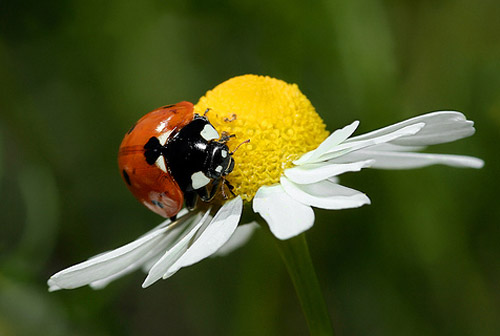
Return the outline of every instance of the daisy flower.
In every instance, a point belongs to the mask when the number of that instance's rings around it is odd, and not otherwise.
[[[149,232],[128,244],[58,272],[48,280],[49,290],[69,289],[87,285],[100,289],[115,279],[141,268],[148,274],[142,286],[147,287],[160,279],[168,278],[180,269],[212,255],[229,253],[246,242],[257,224],[239,225],[243,204],[247,203],[267,224],[271,232],[280,240],[287,240],[308,230],[314,223],[314,208],[335,210],[360,207],[371,202],[364,193],[339,184],[338,176],[347,172],[357,172],[364,168],[395,169],[407,169],[439,164],[457,167],[482,168],[483,161],[473,157],[419,152],[427,146],[454,141],[474,134],[473,122],[466,119],[462,113],[453,111],[440,111],[421,115],[362,135],[352,136],[360,123],[356,121],[329,134],[324,123],[310,102],[300,91],[298,87],[273,78],[253,75],[247,75],[233,78],[219,85],[201,98],[195,107],[195,112],[202,114],[209,108],[207,116],[216,129],[236,136],[227,143],[233,149],[243,140],[250,139],[250,143],[243,145],[232,155],[236,163],[232,173],[228,177],[237,196],[221,204],[206,204],[191,212],[183,210],[175,222],[167,220]]]

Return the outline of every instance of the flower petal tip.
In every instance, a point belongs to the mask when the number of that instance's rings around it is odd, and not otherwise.
[[[66,287],[59,286],[61,285],[56,282],[57,276],[60,272],[53,275],[48,279],[47,284],[49,288],[49,292],[51,292],[63,289]]]
[[[364,198],[363,196],[362,201],[363,203],[359,206],[367,205],[371,205],[371,199],[365,194],[363,194]]]
[[[470,168],[479,169],[483,168],[485,164],[484,160],[477,158],[473,157],[469,157],[469,163],[468,167]]]
[[[144,289],[148,288],[150,286],[158,280],[152,281],[152,280],[148,275],[144,281],[141,286]]]
[[[52,276],[47,282],[48,287],[49,285],[48,291],[51,292],[57,291],[62,289],[61,287],[57,285]]]

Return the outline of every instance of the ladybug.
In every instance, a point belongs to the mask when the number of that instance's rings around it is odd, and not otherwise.
[[[195,206],[198,197],[205,202],[211,201],[214,197],[221,182],[223,188],[226,184],[231,192],[233,188],[226,179],[227,175],[232,172],[235,163],[231,152],[226,144],[231,137],[224,132],[221,136],[205,116],[194,113],[193,104],[189,102],[180,103],[161,107],[145,115],[127,132],[120,146],[118,157],[118,163],[121,174],[128,188],[139,201],[154,212],[164,217],[174,220],[185,202],[187,208],[192,210]]]

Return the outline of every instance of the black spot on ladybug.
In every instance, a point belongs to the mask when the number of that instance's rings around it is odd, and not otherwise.
[[[152,204],[161,208],[164,208],[163,204],[155,200],[151,200]]]
[[[127,135],[131,133],[134,129],[136,125],[135,123],[129,130],[128,129]]]
[[[162,107],[166,109],[174,107],[175,105],[176,104],[173,104],[164,106]]]
[[[125,180],[128,185],[131,185],[130,177],[129,177],[128,173],[124,170],[123,169],[122,173]]]
[[[155,137],[151,137],[148,141],[144,146],[145,151],[144,155],[148,164],[153,165],[158,158],[162,153],[161,152],[163,147],[160,143],[158,139]]]

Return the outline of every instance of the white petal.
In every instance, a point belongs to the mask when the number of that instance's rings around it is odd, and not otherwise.
[[[359,121],[355,121],[349,125],[335,131],[326,139],[314,150],[304,154],[302,157],[292,162],[296,165],[304,164],[310,162],[314,162],[316,158],[320,156],[324,153],[330,150],[347,139],[355,131],[359,124]]]
[[[246,244],[252,236],[256,229],[260,227],[258,223],[254,221],[250,222],[250,223],[238,226],[237,228],[231,237],[213,256],[225,256],[231,253],[235,250]]]
[[[109,277],[121,272],[148,254],[151,248],[161,241],[169,228],[164,226],[143,236],[136,240],[117,249],[102,254],[54,274],[48,281],[48,285],[53,289],[70,289],[80,287],[91,283],[95,281]]]
[[[145,280],[141,286],[145,288],[162,278],[163,274],[185,253],[193,237],[204,223],[206,222],[209,217],[210,209],[205,212],[205,213],[201,219],[192,222],[192,223],[181,235],[174,244],[153,266],[150,270]]]
[[[311,184],[296,184],[292,182],[285,177],[282,177],[280,181],[283,188],[290,196],[301,203],[320,208],[327,209],[343,209],[359,207],[366,204],[370,204],[369,198],[364,194],[356,190],[345,187],[331,182],[327,180]]]
[[[284,171],[285,176],[295,183],[302,184],[308,184],[317,182],[348,172],[352,172],[359,171],[363,168],[369,167],[374,160],[365,160],[349,163],[345,163],[339,164],[327,161],[327,162],[307,164],[291,168]]]
[[[253,200],[253,208],[254,212],[258,213],[265,219],[269,226],[272,233],[278,238],[282,240],[291,238],[309,229],[314,224],[314,213],[312,208],[297,201],[292,198],[284,191],[280,184],[272,186],[264,186],[259,188]]]
[[[153,256],[147,261],[143,264],[141,268],[144,273],[148,274],[151,269],[160,259],[164,254],[167,249],[166,249],[162,251]]]
[[[418,133],[426,124],[423,123],[407,126],[390,133],[364,140],[345,142],[329,149],[329,150],[318,155],[308,156],[306,162],[300,164],[306,164],[322,162],[334,159],[355,151],[368,147],[374,146],[386,143],[402,137]],[[296,164],[298,161],[294,161]]]
[[[49,281],[48,283],[49,287],[48,291],[51,292],[57,291],[62,289],[64,289],[54,284],[51,284]]]
[[[159,241],[141,258],[124,269],[108,277],[90,283],[90,286],[94,289],[101,289],[107,286],[111,282],[140,268],[144,268],[149,263],[149,269],[165,252],[175,241],[185,229],[185,225],[189,226],[192,221],[199,220],[199,216],[190,216],[186,218],[181,216],[176,223],[175,221],[174,227]]]
[[[351,141],[347,141],[337,146],[331,150],[321,155],[319,158],[315,159],[317,163],[318,162],[334,159],[336,158],[361,149],[387,143],[406,136],[411,136],[418,133],[426,125],[423,123],[417,123],[417,124],[406,126],[402,128],[396,130],[392,132],[386,133],[363,140]]]
[[[475,131],[472,121],[468,121],[462,113],[454,111],[438,111],[418,116],[390,126],[348,139],[347,142],[350,142],[369,139],[393,132],[398,129],[411,125],[423,122],[426,126],[419,132],[412,136],[402,137],[396,140],[392,141],[393,144],[409,146],[422,146],[450,142],[473,135]]]
[[[177,225],[181,223],[179,222],[183,222],[186,220],[194,218],[192,217],[197,213],[193,212],[189,212],[186,208],[182,208],[177,215],[177,219],[175,223],[175,227],[181,226],[182,225]],[[162,222],[162,223],[155,227],[151,230],[147,232],[143,235],[140,237],[147,235],[152,232],[160,229],[166,226],[170,225],[171,221],[170,219],[166,219],[166,220]],[[191,215],[187,217],[183,217],[188,213]]]
[[[89,286],[93,289],[97,290],[105,288],[110,283],[117,279],[122,277],[133,272],[141,267],[142,263],[138,262],[128,266],[128,267],[119,272],[107,277],[90,283]]]
[[[329,181],[336,184],[340,182],[338,181],[340,181],[338,177],[330,177],[332,178],[328,178],[328,182]]]
[[[206,258],[214,253],[227,242],[236,229],[240,219],[243,207],[243,201],[239,196],[234,199],[227,202],[221,207],[206,228],[192,243],[184,254],[168,270],[162,277],[165,279],[172,275],[178,270],[183,267],[191,265],[201,260]]]
[[[426,148],[426,146],[409,146],[395,145],[391,143],[382,143],[384,144],[380,144],[373,146],[370,147],[369,150],[385,151],[398,152],[402,152],[400,151],[407,152],[418,151],[422,150]]]
[[[404,152],[374,151],[370,149],[366,149],[350,153],[343,157],[337,159],[336,161],[371,159],[375,160],[371,167],[372,168],[387,169],[407,169],[418,168],[438,164],[446,165],[455,167],[470,168],[482,168],[484,164],[483,160],[474,157],[457,155],[439,154]]]
[[[151,256],[143,263],[141,267],[143,272],[148,273],[151,268],[155,264],[156,264],[165,253],[168,248],[156,248],[151,252]],[[197,217],[195,217],[189,222],[185,223],[181,225],[177,225],[173,230],[168,236],[170,237],[169,242],[167,246],[170,247],[174,242],[178,240],[180,236],[186,229],[186,225],[189,227],[193,223],[192,221],[198,221],[201,219],[201,215],[198,213]],[[177,216],[183,216],[183,213],[189,212],[184,207]],[[176,220],[179,221],[179,219]]]

